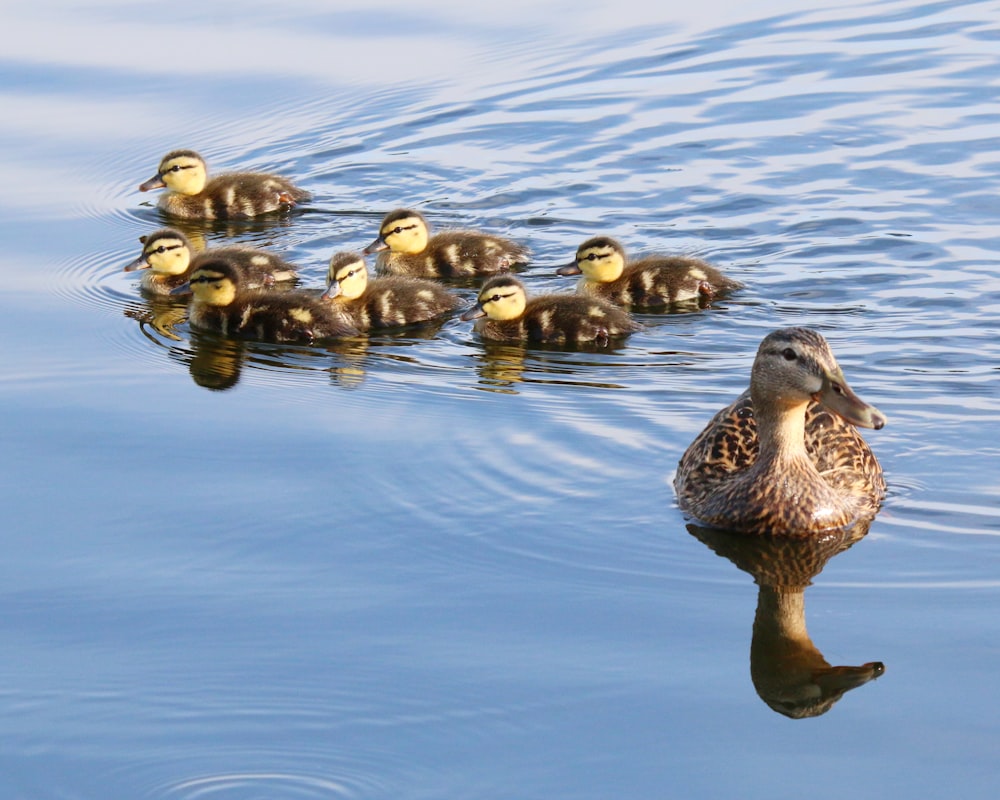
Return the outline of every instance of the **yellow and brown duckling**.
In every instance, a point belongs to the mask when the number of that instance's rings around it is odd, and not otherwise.
[[[174,289],[171,294],[194,293],[189,309],[189,320],[192,326],[230,336],[269,342],[291,342],[308,343],[318,340],[357,335],[357,329],[331,305],[310,294],[300,291],[276,293],[242,288],[240,270],[227,261],[220,259],[205,259],[196,265],[188,282]]]
[[[429,321],[456,310],[462,303],[461,299],[440,284],[429,280],[400,276],[386,276],[370,280],[364,258],[356,253],[340,252],[331,257],[327,278],[327,288],[322,298],[329,301],[349,317],[355,326],[361,331],[410,325]]]
[[[560,344],[592,344],[606,347],[610,340],[624,337],[642,328],[625,310],[597,298],[566,294],[549,294],[528,299],[523,283],[509,275],[500,275],[487,280],[479,292],[476,304],[462,315],[463,320],[477,319],[476,329],[484,339],[512,342],[519,341]]]
[[[398,209],[388,214],[382,221],[378,238],[364,249],[364,254],[379,253],[376,265],[376,274],[431,278],[465,277],[505,272],[527,262],[530,252],[523,246],[505,238],[475,231],[449,230],[431,236],[427,221],[421,213],[410,209]]]
[[[286,178],[266,173],[225,173],[209,179],[205,162],[196,152],[189,150],[175,150],[163,157],[154,176],[140,185],[139,190],[143,192],[166,187],[168,191],[159,198],[158,207],[168,214],[184,219],[217,220],[254,217],[279,210],[286,210],[311,198],[309,193],[297,187]]]
[[[125,272],[145,270],[141,282],[142,289],[152,294],[167,295],[174,289],[187,281],[195,264],[206,259],[220,259],[228,261],[241,271],[242,288],[267,288],[279,283],[295,281],[298,277],[294,266],[275,254],[246,246],[236,245],[213,248],[196,254],[189,239],[180,230],[165,228],[139,238],[143,246],[140,255],[124,267]]]
[[[586,240],[578,249],[574,262],[557,269],[559,275],[583,275],[577,287],[579,292],[601,297],[617,305],[646,309],[663,309],[686,304],[709,302],[718,295],[741,288],[743,284],[728,278],[715,268],[700,259],[684,256],[651,255],[635,261],[627,261],[624,248],[617,240],[603,235]]]
[[[881,429],[887,420],[876,408],[863,402],[850,388],[824,337],[811,329],[793,327],[772,332],[761,342],[751,373],[750,388],[728,407],[718,412],[681,458],[674,482],[680,509],[708,526],[744,532],[805,536],[850,525],[874,517],[885,494],[886,485],[879,462],[854,426]]]

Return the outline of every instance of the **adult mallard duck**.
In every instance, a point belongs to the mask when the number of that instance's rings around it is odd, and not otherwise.
[[[561,344],[581,344],[590,343],[606,347],[611,339],[622,338],[642,328],[625,310],[599,299],[567,294],[548,294],[529,299],[522,283],[512,276],[500,275],[487,280],[479,292],[476,304],[460,316],[464,320],[477,319],[476,328],[484,339],[509,342],[520,341]]]
[[[316,296],[299,291],[276,293],[242,288],[240,271],[226,260],[208,259],[196,265],[188,282],[172,290],[173,296],[192,292],[194,296],[189,308],[189,320],[192,326],[230,336],[277,343],[292,342],[308,343],[318,340],[356,335],[358,331],[346,318]]]
[[[664,309],[677,305],[706,302],[723,293],[741,288],[742,284],[725,276],[718,270],[702,260],[693,257],[653,255],[627,262],[624,248],[617,240],[603,235],[586,240],[578,249],[574,261],[556,270],[559,275],[583,275],[578,285],[578,292],[599,296],[618,305],[647,309]]]
[[[399,276],[387,276],[370,280],[364,258],[352,252],[340,252],[331,257],[327,279],[327,288],[321,298],[329,301],[347,315],[359,330],[397,327],[430,321],[457,309],[462,304],[460,298],[438,283],[429,280]]]
[[[378,238],[365,248],[364,255],[380,252],[376,264],[376,272],[380,275],[399,275],[428,278],[443,278],[482,275],[504,272],[527,262],[529,253],[526,248],[505,238],[475,231],[461,230],[445,231],[430,237],[429,225],[422,214],[410,209],[398,209],[388,214],[382,221]]]
[[[241,285],[245,288],[266,288],[278,283],[295,281],[298,277],[294,266],[275,254],[247,246],[235,245],[209,249],[195,255],[191,242],[182,232],[172,228],[165,228],[139,238],[143,246],[140,255],[123,268],[127,272],[145,269],[141,282],[142,289],[152,294],[166,295],[189,279],[192,265],[207,259],[223,259],[236,266],[241,271]]]
[[[162,159],[154,176],[140,185],[139,190],[143,192],[166,187],[168,191],[159,198],[158,207],[168,214],[184,219],[217,220],[253,217],[280,210],[286,210],[310,198],[310,194],[283,177],[264,173],[227,173],[208,179],[206,163],[199,154],[190,150],[176,150],[169,153]]]
[[[795,327],[775,331],[763,339],[752,368],[749,390],[714,417],[681,458],[674,482],[680,509],[709,526],[745,532],[804,536],[845,526],[874,517],[884,497],[886,485],[879,462],[854,426],[881,429],[887,420],[876,408],[861,401],[848,385],[824,337],[811,329]]]

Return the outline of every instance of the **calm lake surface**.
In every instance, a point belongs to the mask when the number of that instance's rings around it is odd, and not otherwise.
[[[505,3],[501,10],[454,2],[136,4],[110,2],[24,5],[4,10],[0,183],[4,556],[0,564],[0,797],[17,799],[444,798],[994,797],[1000,788],[1000,342],[1000,2],[708,3],[657,12],[642,3]],[[618,236],[633,254],[676,251],[705,257],[748,288],[699,312],[641,317],[647,327],[617,350],[581,352],[484,346],[465,322],[323,347],[242,346],[190,331],[181,306],[147,301],[124,266],[163,219],[138,187],[169,149],[197,148],[214,170],[265,169],[287,174],[316,195],[308,208],[284,218],[197,229],[209,244],[237,241],[272,248],[301,266],[305,285],[320,287],[330,253],[370,243],[385,211],[418,206],[437,227],[478,227],[527,242],[535,258],[523,277],[533,292],[572,290],[555,272],[591,234]],[[692,535],[669,486],[679,456],[712,414],[746,387],[753,354],[765,333],[788,324],[816,327],[828,338],[853,388],[890,419],[883,431],[865,431],[890,481],[889,498],[865,537],[789,550]],[[773,711],[822,659],[837,666],[883,661],[885,673],[808,719]]]

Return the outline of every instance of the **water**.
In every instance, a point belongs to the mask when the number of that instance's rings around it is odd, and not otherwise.
[[[791,2],[651,11],[642,4],[511,4],[491,10],[449,3],[328,5],[303,1],[282,6],[174,3],[168,11],[121,3],[8,9],[2,75],[2,268],[4,557],[0,572],[0,794],[7,798],[592,797],[993,796],[997,790],[998,492],[998,257],[1000,4],[899,1],[810,8]],[[529,242],[536,257],[525,277],[536,292],[569,288],[554,272],[587,236],[608,232],[633,251],[699,254],[748,286],[736,296],[697,313],[657,316],[622,348],[599,354],[486,346],[457,318],[431,330],[324,348],[237,345],[191,332],[171,305],[150,305],[121,270],[161,218],[136,187],[173,147],[197,147],[215,169],[268,168],[296,177],[317,198],[292,218],[207,229],[208,242],[247,241],[286,253],[318,287],[330,252],[368,244],[386,210],[418,205],[437,226],[477,226]],[[889,416],[887,428],[866,434],[887,472],[891,494],[867,535],[840,553],[778,554],[789,616],[831,665],[883,661],[886,672],[811,719],[792,720],[765,705],[750,678],[758,592],[770,609],[768,581],[717,541],[710,547],[688,532],[669,485],[677,459],[711,414],[745,387],[752,355],[765,332],[791,323],[823,330],[857,392]]]

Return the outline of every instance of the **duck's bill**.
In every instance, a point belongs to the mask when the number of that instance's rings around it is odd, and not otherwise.
[[[130,272],[149,268],[151,266],[144,255],[142,255],[126,265],[123,269],[124,272]]]
[[[365,247],[362,254],[368,255],[385,250],[389,247],[381,236]]]
[[[568,276],[581,274],[582,270],[576,262],[572,262],[572,263],[562,266],[556,269],[556,274],[564,276]]]
[[[338,297],[341,293],[341,288],[338,281],[334,281],[329,284],[326,290],[321,296],[321,300],[329,300]]]
[[[188,281],[176,287],[169,292],[170,296],[185,295],[193,293],[191,289],[190,281]]]
[[[478,302],[477,304],[465,311],[459,318],[463,321],[468,321],[483,317],[487,314],[486,313]]]
[[[159,174],[144,182],[137,188],[143,192],[166,187],[165,184]]]
[[[846,421],[856,426],[878,430],[885,426],[887,418],[875,407],[862,401],[853,391],[843,378],[842,373],[825,377],[822,388],[814,395],[814,399],[826,408],[842,417]]]

